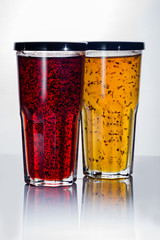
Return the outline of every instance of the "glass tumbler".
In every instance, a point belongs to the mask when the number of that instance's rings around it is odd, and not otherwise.
[[[84,84],[83,91],[82,114],[82,134],[83,156],[83,164],[84,174],[91,177],[106,178],[120,178],[126,177],[132,174],[133,168],[134,145],[135,135],[136,117],[138,105],[141,54],[144,47],[144,43],[138,42],[89,42],[86,48],[85,61]]]
[[[36,186],[43,185],[52,186],[72,184],[76,179],[77,172],[78,142],[79,124],[81,104],[81,89],[83,77],[84,53],[85,47],[85,43],[50,42],[23,42],[21,43],[15,43],[15,51],[17,49],[19,82],[20,111],[22,130],[23,147],[24,171],[25,182]]]

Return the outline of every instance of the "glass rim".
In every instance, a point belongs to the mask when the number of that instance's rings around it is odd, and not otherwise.
[[[83,51],[17,51],[16,54],[19,58],[19,56],[24,57],[42,58],[62,58],[77,57],[81,57],[85,56],[85,52]]]
[[[135,50],[129,51],[131,50],[125,51],[112,51],[102,50],[104,51],[100,50],[87,50],[85,53],[85,57],[98,58],[98,57],[102,58],[113,57],[127,57],[140,55],[142,54],[142,50]]]

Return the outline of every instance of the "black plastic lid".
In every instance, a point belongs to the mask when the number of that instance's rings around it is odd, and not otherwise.
[[[86,48],[86,50],[106,50],[110,51],[119,50],[121,51],[126,50],[143,50],[144,48],[144,43],[142,42],[118,42],[114,41],[116,42],[88,42]]]
[[[84,51],[86,48],[86,43],[80,42],[82,43],[76,42],[18,42],[14,44],[14,50],[21,51]]]

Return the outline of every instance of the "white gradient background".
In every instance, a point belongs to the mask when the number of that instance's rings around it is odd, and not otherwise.
[[[160,157],[148,157],[150,156],[160,156],[160,104],[159,97],[160,81],[159,77],[160,35],[159,29],[160,21],[160,0],[83,0],[79,1],[73,0],[0,0],[0,161],[0,187],[1,191],[0,204],[0,239],[7,240],[24,240],[23,233],[25,225],[23,221],[23,193],[24,189],[21,138],[21,131],[19,111],[18,96],[17,64],[15,51],[13,51],[13,43],[17,41],[107,41],[145,41],[146,49],[143,53],[141,75],[140,101],[137,121],[135,155],[143,156],[148,155],[147,157],[135,157],[134,182],[134,201],[135,237],[129,239],[136,240],[151,239],[160,240],[160,234],[159,228],[160,224],[160,212],[159,208],[160,196],[160,183],[157,181],[160,167]],[[66,234],[66,239],[98,239],[93,233],[89,236],[78,232],[78,236],[74,235],[72,231],[72,238]],[[40,229],[41,237],[35,238],[30,238],[30,240],[42,239],[65,239],[54,235],[55,233],[49,232],[43,237],[43,229]],[[82,183],[79,179],[77,183],[78,194],[79,218],[81,213],[80,210],[82,191]],[[79,172],[79,176],[82,176],[82,165]],[[102,239],[108,237],[105,234]],[[79,162],[81,165],[81,158]]]
[[[0,3],[0,95],[0,154],[22,154],[21,139],[21,134],[18,99],[18,89],[16,53],[13,49],[13,43],[17,41],[92,41],[145,41],[146,49],[143,53],[141,73],[140,99],[137,122],[135,155],[147,155],[156,156],[160,155],[160,143],[159,139],[160,133],[160,105],[159,96],[160,82],[159,75],[160,69],[159,65],[160,47],[160,35],[159,31],[160,15],[160,0],[101,0],[97,1],[93,0],[83,0],[79,1],[71,0],[61,0],[57,1],[51,0],[13,0],[1,0]]]

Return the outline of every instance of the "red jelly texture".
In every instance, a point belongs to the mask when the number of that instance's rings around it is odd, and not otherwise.
[[[79,116],[81,106],[80,101],[82,81],[82,69],[84,60],[82,56],[74,57],[54,58],[50,57],[46,58],[38,57],[28,57],[18,56],[20,100],[20,107],[22,123],[23,146],[25,167],[26,174],[30,176],[30,178],[43,180],[56,181],[65,179],[71,176],[76,170],[78,135]]]

